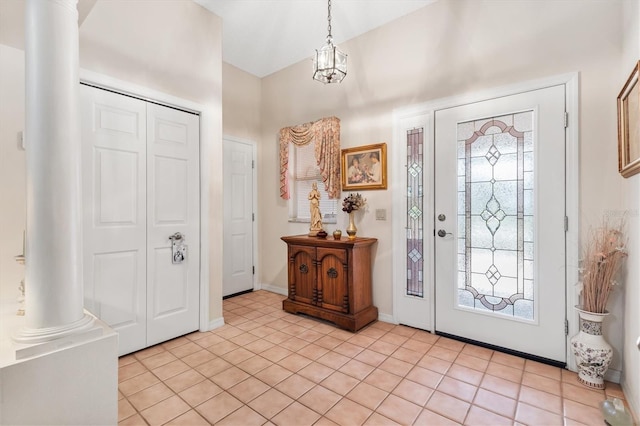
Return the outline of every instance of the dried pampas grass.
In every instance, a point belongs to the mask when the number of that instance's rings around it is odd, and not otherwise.
[[[583,252],[582,285],[582,309],[589,312],[598,313],[605,313],[607,302],[616,282],[615,278],[627,254],[626,247],[627,239],[624,232],[625,228],[625,222],[623,218],[617,225],[610,224],[607,220],[603,221],[602,226],[591,231]]]

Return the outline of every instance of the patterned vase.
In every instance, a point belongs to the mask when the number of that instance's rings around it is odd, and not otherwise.
[[[594,313],[583,310],[576,306],[579,315],[580,323],[580,331],[570,341],[575,356],[578,369],[578,381],[588,387],[598,389],[605,389],[604,376],[612,359],[613,353],[612,347],[606,342],[602,334],[602,323],[604,319],[609,313]]]
[[[349,224],[346,230],[347,233],[349,237],[348,238],[352,240],[356,238],[356,235],[357,229],[354,222],[354,213],[353,211],[349,213]]]

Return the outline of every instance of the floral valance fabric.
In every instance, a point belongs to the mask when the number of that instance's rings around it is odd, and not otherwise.
[[[336,117],[328,117],[316,121],[294,126],[282,128],[280,132],[280,196],[284,199],[290,199],[288,176],[288,169],[289,147],[290,143],[301,146],[311,143],[315,143],[315,157],[329,198],[338,198],[340,194],[340,120]]]

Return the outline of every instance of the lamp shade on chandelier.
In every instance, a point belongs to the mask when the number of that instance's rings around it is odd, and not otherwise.
[[[326,40],[326,44],[316,52],[313,58],[313,66],[314,70],[313,79],[325,83],[338,83],[343,80],[347,73],[347,55],[338,49],[333,43],[331,28],[331,0],[328,0],[328,34]]]

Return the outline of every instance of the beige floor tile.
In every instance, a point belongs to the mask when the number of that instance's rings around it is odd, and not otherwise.
[[[221,356],[240,347],[232,342],[225,340],[223,342],[212,345],[206,347],[206,349],[217,356]]]
[[[326,417],[335,422],[341,425],[362,425],[368,418],[372,414],[372,410],[371,410],[348,399],[342,399],[332,408],[325,414]]]
[[[589,425],[604,425],[604,419],[602,413],[598,407],[589,406],[575,401],[564,399],[563,403],[564,409],[564,416],[573,420]]]
[[[138,360],[142,360],[149,357],[166,351],[166,349],[161,345],[154,345],[154,346],[144,349],[135,353],[134,355]]]
[[[485,374],[480,385],[480,387],[487,389],[499,394],[515,399],[517,398],[520,391],[521,385],[517,383],[505,379],[490,375]]]
[[[424,406],[434,391],[434,390],[407,379],[403,379],[392,392],[393,394],[405,399],[418,405]]]
[[[360,383],[347,394],[346,397],[363,406],[372,410],[375,410],[389,394],[389,393],[366,383]]]
[[[122,399],[118,401],[118,422],[128,418],[136,414],[136,410],[132,404],[126,399]]]
[[[140,391],[160,382],[160,381],[155,375],[150,372],[146,372],[124,381],[118,384],[118,388],[123,395],[128,396]]]
[[[372,366],[377,367],[383,362],[387,359],[387,356],[377,352],[370,349],[365,349],[355,356],[354,359]]]
[[[292,372],[279,365],[275,364],[266,368],[255,374],[255,377],[259,379],[267,384],[271,386],[275,386],[283,380],[293,374]]]
[[[557,367],[553,366],[530,360],[526,360],[524,370],[531,373],[540,375],[555,380],[561,380],[561,369]]]
[[[168,398],[176,394],[167,386],[163,383],[158,383],[141,391],[129,396],[128,400],[135,408],[139,412]]]
[[[231,394],[235,397],[240,400],[245,404],[262,394],[271,388],[270,386],[259,380],[254,377],[250,377],[245,380],[239,383],[227,390]]]
[[[547,377],[527,372],[525,372],[522,379],[522,385],[530,387],[549,393],[556,395],[561,395],[561,390],[560,381],[548,378]]]
[[[367,376],[376,368],[359,360],[352,359],[340,368],[339,371],[344,373],[359,380],[363,380]]]
[[[244,348],[240,346],[240,348],[234,350],[223,355],[222,354],[222,358],[231,363],[236,364],[246,360],[256,355],[255,353]]]
[[[402,348],[408,349],[418,353],[422,355],[426,354],[432,347],[434,345],[416,340],[410,339],[402,344]]]
[[[402,381],[402,377],[386,371],[378,369],[375,369],[370,375],[365,378],[364,382],[368,383],[379,388],[388,392],[390,392]]]
[[[228,389],[237,384],[251,376],[246,372],[236,367],[231,367],[227,369],[220,373],[211,377],[210,380],[223,389]]]
[[[412,424],[415,420],[422,410],[422,407],[397,396],[393,395],[389,395],[376,410],[379,413],[401,424]]]
[[[363,348],[367,348],[377,340],[367,336],[356,334],[349,338],[348,341],[350,343],[359,346]],[[394,342],[389,342],[392,343]]]
[[[181,398],[175,395],[160,403],[150,407],[140,412],[141,416],[151,425],[162,425],[186,412],[190,409],[189,405],[184,402]]]
[[[166,380],[190,369],[189,365],[178,359],[168,363],[152,370],[153,374],[154,374],[161,380]]]
[[[276,345],[278,345],[287,340],[292,336],[286,334],[279,331],[276,331],[262,338]]]
[[[323,415],[340,400],[342,396],[322,386],[316,386],[300,397],[297,401],[301,403],[322,415]]]
[[[371,344],[368,349],[375,351],[384,355],[390,355],[394,353],[400,346],[394,344],[385,342],[378,340]]]
[[[315,344],[329,350],[332,350],[338,346],[343,343],[343,340],[333,337],[329,335],[326,335],[321,338],[315,341],[314,344]]]
[[[192,409],[165,424],[168,426],[206,426],[211,425],[193,409]]]
[[[390,355],[393,358],[409,363],[413,365],[417,364],[423,356],[423,354],[403,347],[400,347]]]
[[[298,374],[316,383],[319,383],[333,373],[335,370],[316,362],[311,363],[302,369],[298,371],[297,375]]]
[[[300,397],[317,384],[297,374],[293,374],[281,382],[276,385],[275,388],[295,400]]]
[[[458,357],[459,353],[458,351],[452,350],[442,346],[438,346],[437,343],[427,352],[430,356],[441,359],[445,361],[453,362]]]
[[[164,350],[159,353],[145,358],[140,361],[147,369],[152,370],[156,368],[164,365],[177,359],[171,352]]]
[[[499,415],[510,419],[514,418],[517,401],[507,397],[482,388],[480,388],[472,404],[493,412]]]
[[[459,341],[444,337],[441,337],[433,344],[456,352],[461,352],[465,345],[465,343]]]
[[[562,414],[562,397],[555,395],[532,388],[526,386],[522,386],[520,392],[518,400],[525,403],[557,414]]]
[[[424,409],[418,417],[415,423],[416,425],[453,426],[460,425],[461,423],[452,420],[432,411],[428,409]]]
[[[329,367],[337,370],[343,365],[350,360],[350,358],[340,354],[333,352],[329,352],[316,360],[318,362]]]
[[[191,369],[170,378],[163,382],[168,386],[175,392],[180,392],[206,379],[203,375],[197,372],[196,370]]]
[[[437,391],[436,390],[429,400],[425,408],[426,408],[449,419],[459,423],[462,423],[466,417],[468,411],[470,407],[470,404],[461,400]]]
[[[277,362],[279,365],[291,371],[292,372],[296,372],[310,364],[313,361],[296,353],[294,353]]]
[[[488,366],[486,370],[486,374],[488,374],[505,379],[511,381],[515,383],[521,383],[523,375],[523,370],[518,368],[511,367],[503,364],[491,361]]]
[[[320,414],[297,402],[294,402],[270,420],[278,426],[286,426],[290,425],[295,426],[308,426],[312,425],[321,417]]]
[[[463,354],[468,355],[486,360],[490,360],[493,354],[492,350],[473,345],[465,345],[461,352]]]
[[[270,361],[258,355],[252,357],[236,365],[240,368],[250,374],[253,375],[274,364]]]
[[[197,371],[201,374],[206,377],[210,377],[219,373],[231,367],[232,365],[224,359],[217,357],[213,359],[197,366],[195,369]]]
[[[249,403],[248,405],[257,412],[268,419],[271,419],[294,401],[293,399],[275,389],[270,389],[270,390],[259,396]]]
[[[296,352],[308,345],[311,343],[297,337],[291,337],[291,338],[281,343],[280,346],[289,350],[293,352]]]
[[[475,396],[476,392],[478,388],[475,386],[450,377],[445,376],[438,385],[436,389],[441,392],[450,395],[467,402],[472,402]]]
[[[476,406],[472,406],[470,409],[464,422],[464,426],[508,426],[512,425],[513,421],[511,418],[504,417],[492,412]]]
[[[244,405],[243,403],[227,392],[223,392],[219,394],[201,404],[196,407],[196,411],[210,423],[215,424]]]
[[[405,343],[408,339],[407,337],[391,333],[388,333],[384,335],[378,340],[380,341],[388,343],[395,345],[400,346]]]
[[[453,364],[446,373],[446,377],[447,376],[457,379],[476,386],[479,386],[484,376],[482,372],[457,364]]]
[[[314,361],[329,352],[329,350],[315,344],[311,343],[298,351],[297,353],[305,357]]]
[[[504,365],[520,369],[523,369],[525,364],[525,359],[512,355],[495,351],[494,351],[492,356],[491,361]]]
[[[322,380],[321,385],[333,391],[342,395],[345,395],[353,389],[359,382],[359,380],[340,372],[337,371],[331,375],[323,381]]]
[[[201,339],[197,340],[196,343],[200,346],[204,348],[208,348],[212,346],[217,344],[222,343],[226,340],[225,339],[215,334],[211,333],[209,333],[209,334]]]
[[[298,338],[308,342],[311,343],[319,339],[325,335],[325,334],[315,331],[311,329],[307,329],[296,337],[298,337]]]
[[[118,377],[118,381],[121,382],[125,381],[134,377],[143,374],[149,370],[141,363],[134,358],[129,358],[134,360],[132,362],[128,363],[122,367],[119,368]]]
[[[237,410],[227,416],[217,423],[217,425],[240,426],[257,426],[262,425],[268,421],[265,418],[247,406],[243,406]]]
[[[428,354],[420,359],[416,365],[436,372],[441,374],[445,374],[453,364],[452,362],[443,360],[432,356]]]
[[[389,372],[398,376],[404,376],[408,374],[414,366],[413,364],[409,363],[393,357],[389,357],[377,367],[380,369]]]
[[[515,419],[516,421],[526,425],[535,425],[558,426],[563,425],[563,420],[562,416],[521,402],[519,402],[517,406]]]
[[[253,342],[244,346],[245,349],[255,354],[260,354],[265,351],[274,347],[274,344],[264,339],[260,338]]]
[[[361,352],[364,351],[364,348],[353,344],[348,342],[343,342],[333,349],[333,351],[342,355],[352,358],[356,356]]]
[[[412,336],[412,340],[413,339],[428,343],[433,345],[440,337],[429,332],[422,330],[417,330],[415,334]]]
[[[394,422],[394,421],[375,412],[374,411],[364,423],[365,426],[402,426],[398,423]]]
[[[176,347],[167,348],[173,355],[184,360],[185,357],[198,351],[202,350],[202,347],[186,339],[186,343]]]
[[[240,346],[244,346],[255,341],[259,339],[260,338],[256,336],[247,332],[243,333],[228,340]]]
[[[118,360],[118,367],[121,368],[125,366],[133,363],[138,362],[137,359],[134,354],[130,354],[120,357]]]
[[[562,398],[569,399],[587,405],[594,407],[599,407],[599,404],[606,399],[605,391],[587,388],[586,386],[566,383],[562,383]]]
[[[477,357],[464,352],[464,348],[463,350],[455,360],[455,364],[470,368],[481,372],[485,372],[489,364],[489,360],[482,358]]]
[[[366,327],[358,332],[358,334],[364,335],[370,337],[374,339],[378,339],[383,336],[386,332],[382,330],[370,327]]]
[[[276,345],[276,346],[261,353],[261,356],[268,360],[272,362],[277,362],[285,358],[293,353],[293,352],[285,348]]]
[[[336,328],[329,333],[327,334],[331,336],[332,337],[334,337],[344,341],[350,340],[350,339],[358,334],[340,328]]]
[[[209,380],[205,380],[179,393],[179,396],[185,400],[191,407],[195,407],[221,393],[223,390],[219,387]]]
[[[406,378],[413,381],[425,386],[435,389],[443,378],[443,375],[427,369],[420,367],[416,366],[407,374]]]

